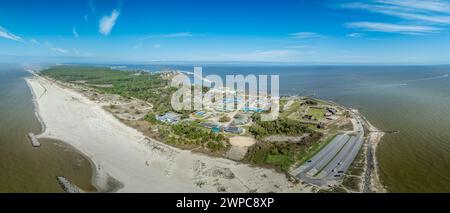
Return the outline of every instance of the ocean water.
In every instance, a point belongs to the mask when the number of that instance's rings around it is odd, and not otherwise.
[[[91,184],[92,168],[89,160],[74,149],[65,144],[58,141],[45,139],[40,140],[42,146],[38,148],[32,148],[31,144],[27,138],[26,134],[30,132],[41,133],[41,126],[35,116],[31,93],[23,77],[30,75],[17,65],[5,64],[0,64],[0,192],[64,192],[56,180],[56,176],[64,176],[82,188],[89,191],[95,191],[95,189]]]
[[[371,123],[381,130],[397,130],[401,132],[394,134],[386,134],[383,138],[377,152],[377,156],[379,160],[382,181],[390,192],[450,192],[450,77],[450,66],[278,66],[262,65],[258,66],[250,65],[204,65],[202,75],[215,74],[222,76],[229,74],[255,75],[266,74],[275,74],[280,76],[280,95],[313,95],[317,97],[334,101],[343,105],[359,109]],[[128,69],[140,68],[148,70],[171,69],[178,69],[193,72],[193,66],[147,65],[142,65],[137,67],[129,66],[124,67]]]

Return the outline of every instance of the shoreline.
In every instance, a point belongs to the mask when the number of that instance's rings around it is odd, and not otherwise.
[[[45,132],[47,128],[46,128],[45,124],[42,120],[41,116],[39,114],[39,106],[37,102],[38,97],[33,89],[31,85],[27,79],[30,77],[25,77],[24,79],[30,91],[32,96],[32,100],[34,107],[34,113],[36,118],[40,124],[41,128],[41,129],[40,133],[35,136],[37,137]],[[36,74],[32,73],[30,74],[33,76]]]
[[[99,182],[104,180],[97,178],[100,174],[97,168],[99,168],[94,161],[90,158],[83,152],[78,149],[71,144],[63,141],[58,138],[55,138],[48,136],[46,123],[45,125],[44,121],[43,121],[39,112],[39,105],[37,101],[46,91],[46,88],[44,88],[44,92],[38,97],[35,91],[29,81],[29,78],[37,77],[36,73],[31,73],[32,76],[26,77],[24,79],[32,95],[32,100],[34,107],[34,112],[37,119],[40,124],[41,128],[40,133],[36,134],[36,138],[41,138],[52,139],[64,144],[65,145],[76,151],[81,155],[87,160],[88,160],[92,170],[91,180],[91,184],[96,188],[96,192],[114,192],[120,189],[122,186],[120,182],[115,186],[105,188],[101,186],[106,184]]]
[[[218,192],[224,191],[235,192],[247,192],[251,191],[264,192],[310,192],[309,186],[295,184],[289,181],[286,176],[271,169],[259,168],[225,159],[218,159],[184,150],[180,150],[146,137],[136,130],[129,127],[119,121],[111,114],[102,109],[100,105],[89,100],[81,94],[68,88],[63,88],[55,82],[34,74],[26,79],[27,83],[34,95],[36,110],[44,129],[39,138],[47,138],[56,139],[72,146],[86,156],[93,163],[97,175],[93,175],[93,184],[100,189],[109,182],[105,175],[110,175],[118,181],[123,183],[123,187],[116,190],[120,192]],[[95,128],[83,127],[76,127],[69,124],[71,128],[67,128],[67,120],[76,123],[84,123]],[[124,143],[109,135],[117,134],[125,141],[135,141],[130,143]],[[122,156],[122,160],[129,161],[125,163],[113,159],[118,155],[127,155],[128,151],[128,157]],[[81,116],[71,116],[62,108],[69,108],[68,112],[74,112]],[[47,92],[40,97],[36,96],[43,87]],[[232,173],[231,177],[223,177],[222,172]],[[98,144],[90,144],[93,138],[99,139]],[[62,122],[58,115],[64,117],[68,116]],[[81,134],[85,134],[85,137],[74,138]],[[77,110],[77,108],[83,108],[91,110]],[[114,142],[105,146],[110,140]],[[112,149],[107,146],[118,146]],[[94,123],[88,119],[95,119]],[[260,174],[259,178],[254,176]]]
[[[370,184],[372,191],[377,192],[384,192],[382,193],[388,192],[388,191],[385,186],[384,186],[380,177],[380,170],[379,163],[377,159],[377,157],[378,147],[385,133],[381,131],[374,126],[363,116],[361,116],[361,117],[367,125],[368,127],[369,134],[368,139],[368,144],[367,144],[371,149],[371,153],[373,161],[373,175],[371,175],[371,184]],[[358,112],[358,114],[362,114],[359,111]],[[367,170],[367,166],[366,164],[366,168]]]
[[[330,100],[331,101],[326,101],[349,111],[353,111],[355,115],[359,117],[365,124],[368,134],[365,141],[365,146],[360,148],[364,150],[365,157],[364,164],[364,172],[359,176],[362,180],[362,184],[361,192],[369,193],[374,192],[381,192],[383,193],[388,192],[386,188],[381,181],[379,169],[379,165],[376,154],[378,150],[378,145],[380,144],[381,140],[385,133],[381,131],[369,122],[368,120],[359,110],[348,107]],[[369,188],[367,191],[365,183],[367,185],[365,178],[368,169],[370,169],[369,174],[370,178]],[[372,164],[371,166],[368,161],[369,155],[370,155]],[[373,166],[373,169],[368,167]],[[316,99],[315,97],[311,99]],[[367,152],[370,151],[370,154]]]

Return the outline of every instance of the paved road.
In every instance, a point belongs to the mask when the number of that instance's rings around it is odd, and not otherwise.
[[[326,146],[319,152],[309,160],[298,168],[292,171],[291,174],[304,181],[313,184],[321,186],[332,184],[334,184],[342,178],[342,174],[346,172],[358,153],[364,141],[364,133],[362,123],[355,115],[352,121],[355,127],[355,131],[338,135]]]
[[[328,178],[329,176],[333,176],[334,174],[338,175],[336,170],[338,166],[340,166],[350,153],[355,144],[356,139],[357,138],[352,136],[331,161],[329,162],[317,176],[319,178]]]
[[[357,140],[354,145],[352,149],[352,150],[347,157],[343,162],[337,169],[337,172],[341,171],[344,172],[347,170],[355,158],[363,144],[364,140],[363,136],[361,134],[361,136],[357,138]],[[336,177],[339,178],[341,177]]]
[[[320,152],[315,155],[319,155],[322,157],[317,161],[312,161],[311,164],[313,164],[307,172],[308,175],[313,176],[317,175],[317,173],[321,171],[333,158],[342,147],[347,143],[350,138],[348,135],[343,135],[337,139],[336,138],[332,141],[334,145],[335,146],[330,147],[328,152],[324,153]],[[331,145],[327,145],[325,148],[329,147]]]

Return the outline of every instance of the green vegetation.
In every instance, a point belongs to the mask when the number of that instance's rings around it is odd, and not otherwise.
[[[98,67],[66,66],[56,66],[40,72],[41,74],[60,81],[80,84],[94,89],[100,93],[116,94],[126,98],[137,98],[149,102],[153,104],[153,112],[148,113],[143,119],[153,124],[157,131],[153,133],[156,139],[184,147],[201,147],[213,152],[226,150],[228,147],[228,140],[224,135],[213,133],[211,131],[199,126],[194,123],[183,123],[169,126],[157,120],[154,115],[160,114],[164,114],[172,109],[170,102],[172,94],[177,88],[170,87],[169,81],[158,74],[141,72],[121,71],[108,68]],[[190,111],[182,111],[182,118],[187,118]],[[137,114],[143,113],[131,106],[130,110]],[[115,109],[116,106],[110,104],[110,109]],[[203,91],[208,91],[204,87]],[[126,110],[123,112],[130,112]]]
[[[250,132],[259,140],[260,140],[269,135],[273,135],[275,134],[280,135],[284,135],[295,136],[302,135],[306,133],[313,133],[313,131],[303,124],[297,121],[284,118],[280,118],[274,121],[261,121],[260,115],[256,113],[252,116],[254,123],[249,129]]]
[[[329,189],[321,189],[316,193],[347,193],[347,190],[343,189],[345,188],[334,186],[336,187],[333,187]]]
[[[194,148],[198,147],[213,152],[222,152],[227,150],[229,146],[228,139],[224,134],[214,132],[201,126],[196,122],[183,122],[172,125],[165,124],[155,119],[155,115],[159,115],[172,110],[170,103],[172,94],[178,89],[170,86],[169,81],[161,75],[142,72],[113,70],[109,68],[72,66],[56,66],[41,72],[41,74],[57,80],[81,85],[92,88],[98,93],[116,94],[126,98],[137,98],[153,104],[153,110],[145,116],[144,120],[150,123],[151,127],[146,127],[150,135],[158,140],[184,148]],[[255,136],[259,142],[254,146],[250,147],[245,161],[256,164],[273,166],[287,172],[292,165],[307,159],[323,147],[327,142],[316,143],[323,136],[311,127],[296,120],[289,119],[288,115],[305,109],[310,105],[318,105],[315,100],[307,100],[306,105],[302,105],[297,101],[292,104],[287,111],[282,113],[279,119],[272,121],[261,121],[259,113],[255,113],[252,117],[254,124],[248,128],[248,132]],[[298,142],[267,142],[263,139],[271,135],[301,136],[308,135],[304,139]],[[323,110],[310,108],[311,112],[317,119],[324,114]],[[229,122],[231,117],[223,116],[219,118],[219,122]],[[182,118],[188,118],[189,111],[181,111]],[[136,109],[129,109],[136,114],[143,113]],[[110,105],[110,109],[121,109],[114,105]],[[287,101],[283,100],[281,105],[285,105]]]
[[[317,105],[318,103],[318,102],[312,99],[307,99],[304,103],[308,105]]]
[[[212,152],[223,151],[227,150],[229,145],[228,139],[223,134],[219,133],[215,133],[203,127],[199,126],[197,122],[181,123],[176,124],[169,126],[160,121],[155,118],[155,114],[150,113],[145,116],[145,120],[158,127],[159,129],[159,133],[157,136],[158,139],[170,144],[182,147],[187,147],[191,148],[200,147],[206,148]]]
[[[169,86],[168,80],[164,79],[158,74],[145,73],[114,70],[109,68],[72,66],[56,66],[40,72],[41,74],[61,81],[81,84],[85,84],[101,92],[120,95],[126,98],[137,98],[152,103],[154,107],[154,111],[159,114],[163,114],[171,109],[170,104],[171,95],[176,89]],[[112,85],[108,87],[104,87],[100,85]]]
[[[279,101],[279,109],[280,113],[283,113],[284,112],[284,108],[288,101],[285,99],[281,98]]]
[[[229,122],[231,119],[227,116],[223,116],[219,118],[219,122],[226,123],[224,122]]]
[[[163,124],[162,122],[157,119],[156,118],[154,113],[149,113],[143,118],[147,121],[153,124]]]
[[[205,146],[210,150],[214,152],[217,151],[222,151],[227,149],[228,145],[228,139],[224,135],[215,133],[211,131],[197,125],[193,123],[180,123],[171,126],[173,133],[179,136],[183,137],[184,143],[188,143],[198,145],[205,147]]]
[[[361,182],[361,181],[360,177],[356,176],[349,176],[345,175],[343,179],[342,185],[348,189],[355,191],[360,191],[359,186],[359,185]]]
[[[363,174],[365,166],[365,153],[364,148],[361,148],[358,153],[355,159],[352,163],[347,171],[344,175],[342,185],[348,189],[355,191],[360,191],[361,177]]]
[[[310,107],[308,111],[308,114],[312,115],[316,120],[320,120],[324,118],[325,113],[325,109],[321,108]]]
[[[293,103],[289,106],[287,110],[282,110],[284,111],[280,112],[281,117],[283,118],[287,117],[293,113],[302,111],[303,109],[302,105],[297,101],[293,101],[295,102]]]
[[[320,133],[313,133],[312,136],[307,137],[303,140],[299,142],[259,142],[254,146],[249,148],[249,150],[245,160],[252,163],[262,165],[269,165],[274,166],[285,172],[289,171],[290,166],[302,159],[304,155],[308,152],[309,148],[320,138]]]
[[[269,165],[274,166],[285,172],[289,171],[291,166],[304,158],[304,156],[308,154],[310,149],[317,144],[317,141],[321,138],[322,134],[312,130],[307,126],[297,121],[285,118],[280,118],[274,121],[261,121],[259,113],[252,116],[254,123],[248,130],[261,142],[250,148],[245,160],[252,163],[262,165]],[[264,137],[271,135],[301,136],[305,134],[310,135],[298,142],[272,142],[264,141]]]

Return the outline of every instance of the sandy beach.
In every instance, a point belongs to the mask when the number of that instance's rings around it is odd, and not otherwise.
[[[215,158],[185,150],[181,150],[164,144],[146,137],[138,131],[122,123],[111,114],[103,109],[101,105],[91,101],[79,93],[63,87],[52,81],[38,76],[33,76],[26,79],[32,91],[37,112],[45,130],[37,138],[49,138],[61,140],[71,145],[89,157],[95,166],[95,176],[92,182],[102,191],[110,191],[110,181],[121,182],[111,191],[124,192],[310,192],[311,188],[304,185],[291,183],[285,175],[269,169],[255,167],[221,158]]]

